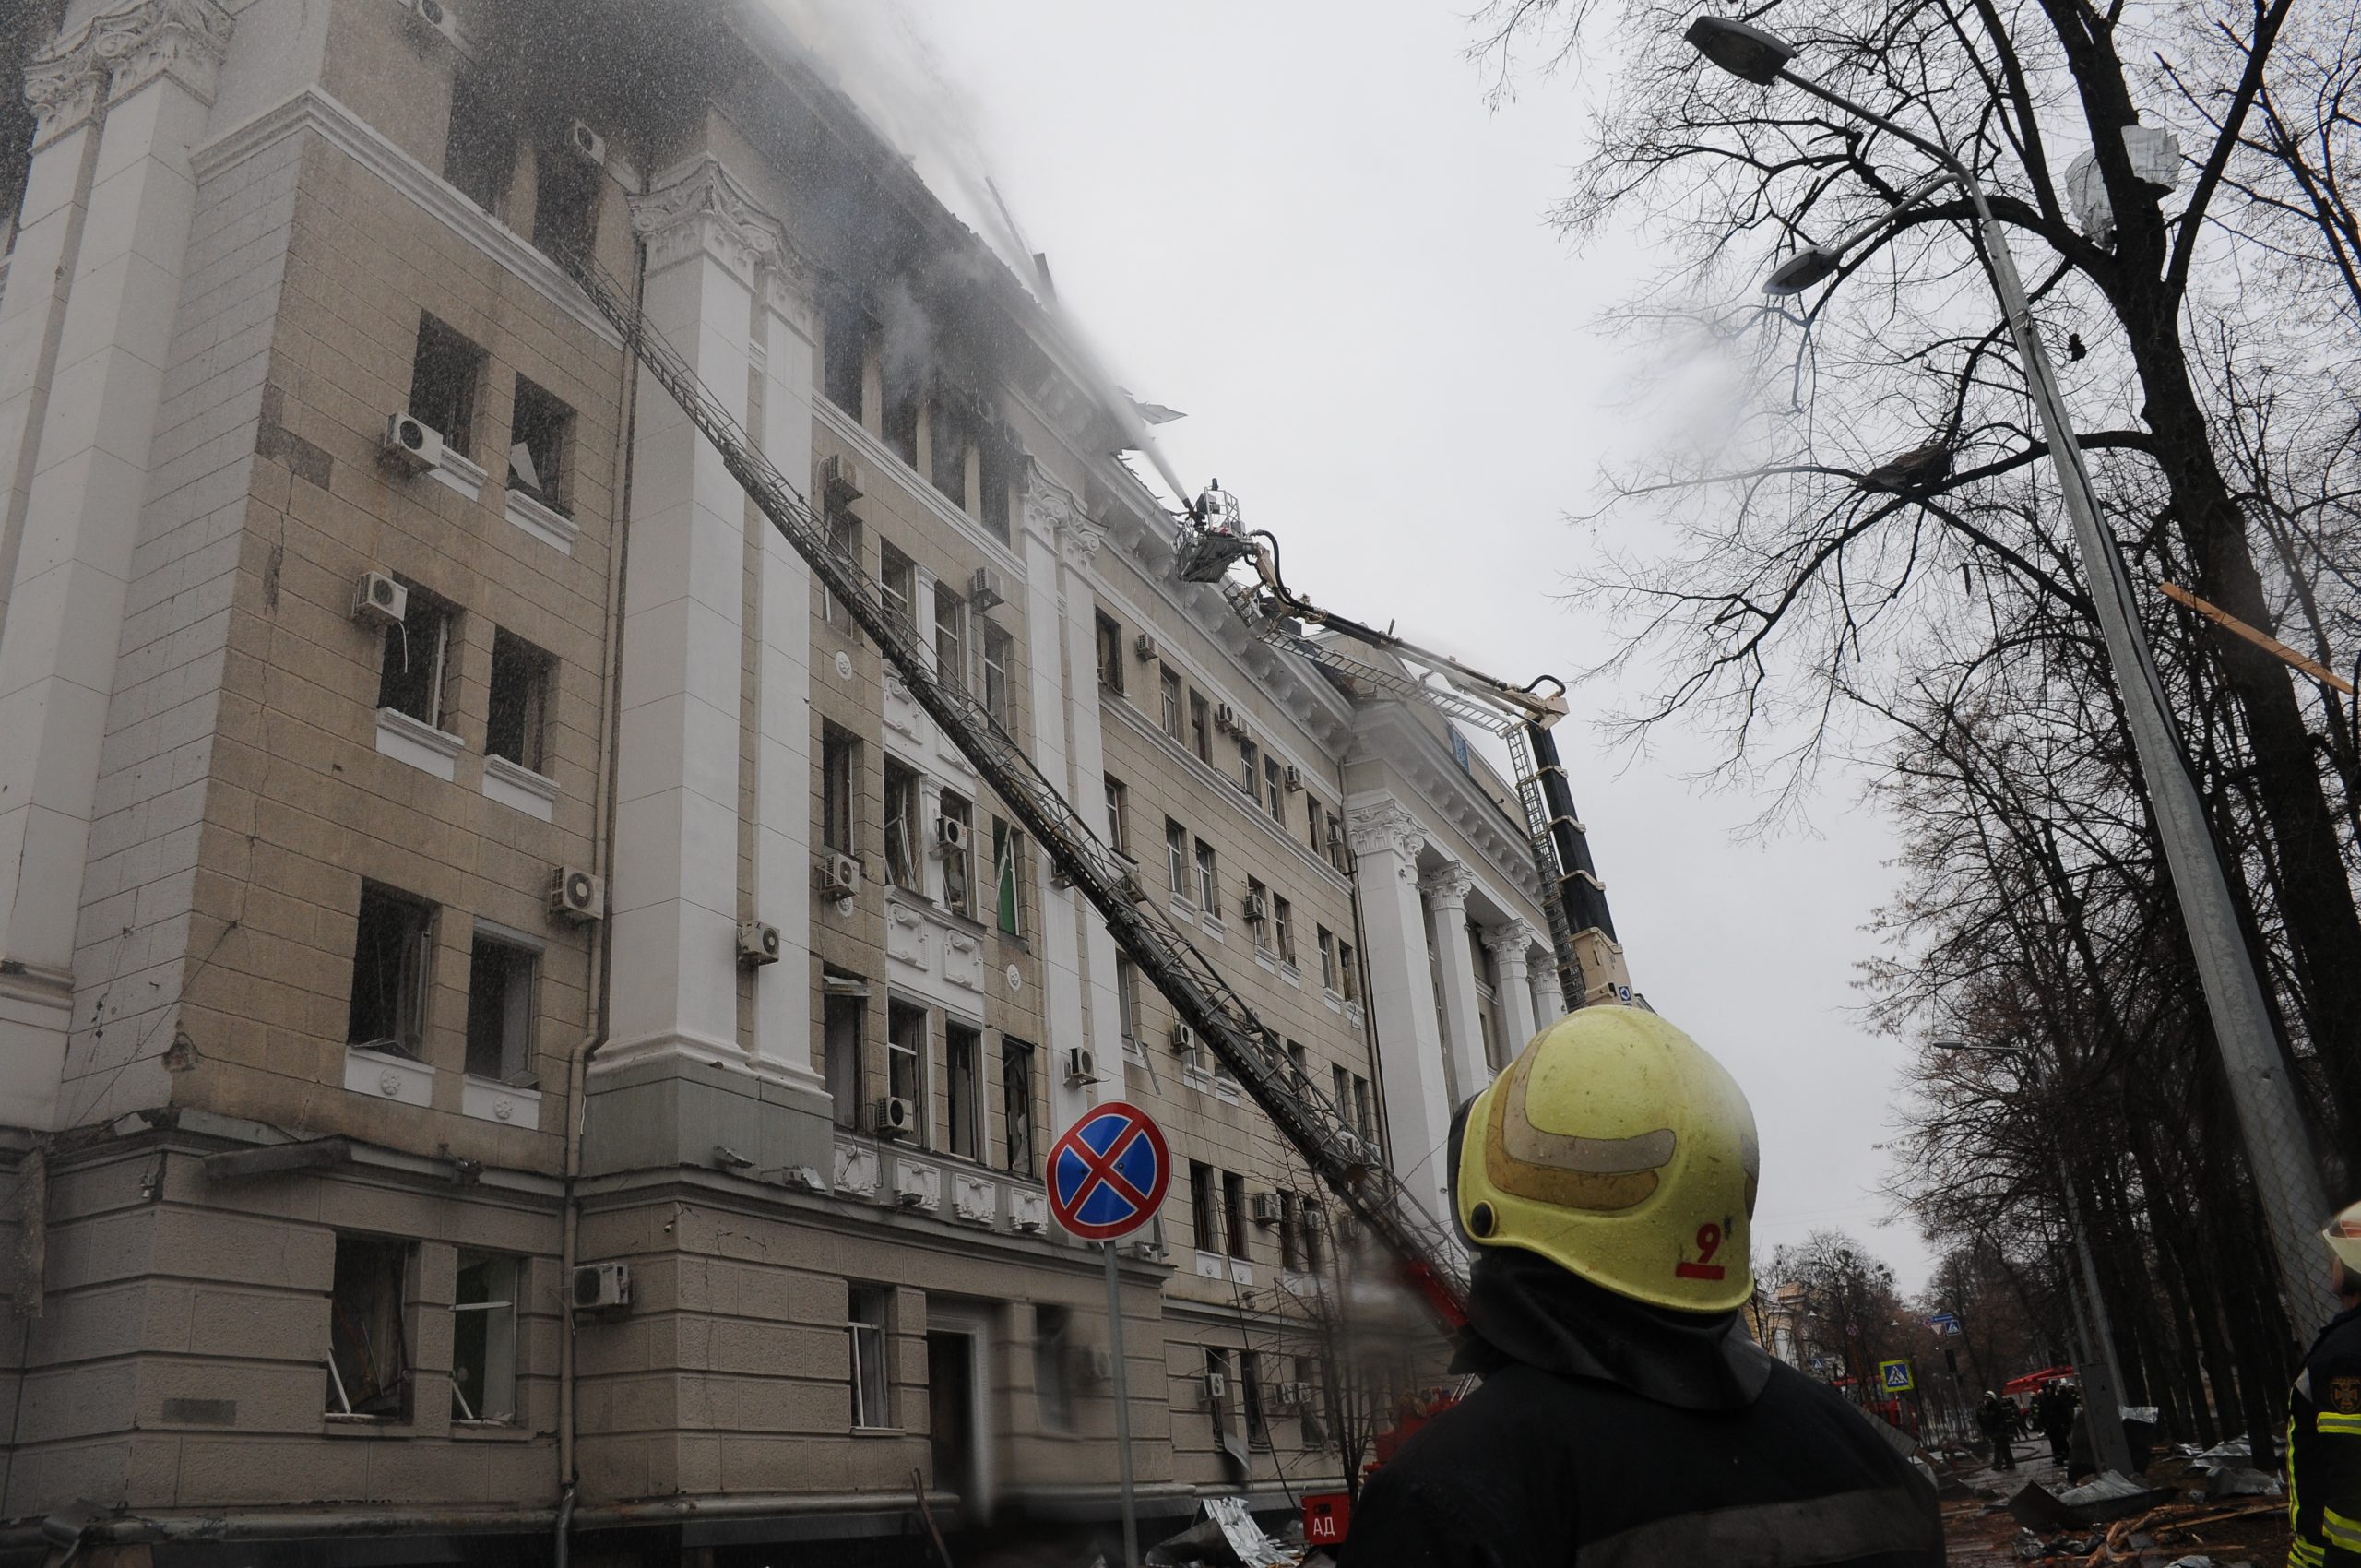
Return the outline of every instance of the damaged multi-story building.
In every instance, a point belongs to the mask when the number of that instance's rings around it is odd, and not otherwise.
[[[1333,1403],[1338,1213],[783,540],[552,255],[594,256],[778,470],[807,481],[835,540],[1069,800],[1088,803],[1146,887],[1430,1204],[1451,1111],[1560,1004],[1527,833],[1513,793],[1434,712],[1355,692],[1251,632],[1221,592],[1172,572],[1173,519],[1121,459],[1124,438],[1031,288],[961,226],[761,5],[698,0],[33,0],[0,43],[23,90],[0,136],[0,1138],[15,1243],[0,1356],[0,1553],[78,1542],[80,1562],[770,1561],[933,1561],[937,1529],[1104,1528],[1117,1509],[1114,1388],[1101,1254],[1060,1235],[1041,1185],[1047,1145],[1085,1106],[1121,1096],[1158,1116],[1177,1170],[1158,1223],[1121,1249],[1123,1336],[1141,1512],[1154,1531],[1218,1493],[1269,1510],[1342,1479]]]

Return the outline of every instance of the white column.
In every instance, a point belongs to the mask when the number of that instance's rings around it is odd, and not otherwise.
[[[1486,929],[1483,939],[1494,960],[1496,990],[1501,1007],[1504,1038],[1501,1046],[1505,1060],[1513,1060],[1537,1030],[1528,962],[1538,935],[1531,926],[1521,921],[1514,921]]]
[[[1567,1014],[1554,951],[1546,939],[1539,943],[1529,968],[1532,1004],[1536,1030],[1555,1022]]]
[[[52,1113],[69,1017],[73,956],[101,752],[195,198],[188,156],[201,141],[233,19],[213,0],[145,0],[112,9],[43,52],[29,74],[29,92],[42,114],[27,229],[13,263],[0,348],[0,517],[21,519],[0,530],[0,550],[13,552],[0,651],[0,1119],[43,1126]]]
[[[1019,523],[1018,545],[1025,561],[1026,670],[1032,757],[1045,778],[1061,787],[1088,821],[1097,792],[1078,790],[1068,746],[1075,718],[1068,709],[1064,683],[1064,603],[1069,595],[1088,593],[1076,570],[1062,558],[1063,520],[1073,516],[1070,500],[1035,474],[1028,483]],[[1046,1036],[1039,1063],[1047,1083],[1050,1138],[1062,1132],[1086,1102],[1081,1091],[1065,1085],[1062,1061],[1065,1051],[1086,1042],[1082,928],[1093,916],[1074,890],[1054,885],[1054,868],[1046,855],[1034,855],[1034,875],[1041,914],[1038,950],[1041,964]],[[1121,1081],[1120,1038],[1100,1049],[1099,1071]]]
[[[1476,989],[1473,948],[1468,935],[1465,900],[1473,883],[1472,873],[1464,866],[1453,862],[1437,870],[1418,885],[1428,899],[1432,918],[1432,935],[1441,980],[1442,1012],[1449,1036],[1447,1043],[1460,1098],[1472,1097],[1490,1082],[1492,1072],[1484,1051],[1479,997]]]
[[[810,699],[813,587],[811,569],[776,528],[759,517],[761,622],[758,669],[753,903],[757,918],[778,927],[785,942],[782,961],[756,972],[754,1002],[754,1048],[763,1068],[817,1091],[825,1088],[813,1064],[810,940],[813,874],[811,832],[813,783]],[[808,291],[776,267],[763,278],[764,455],[792,482],[802,484],[812,470],[812,375],[815,339]]]
[[[645,369],[637,394],[624,609],[613,887],[612,1042],[598,1058],[599,1070],[685,1051],[741,1067],[752,1064],[736,1041],[739,799],[745,496],[716,452]],[[649,246],[644,314],[733,418],[744,422],[756,273],[763,238],[742,196],[708,156],[667,172],[634,208],[633,221]]]
[[[1411,814],[1386,796],[1349,802],[1345,820],[1359,878],[1370,991],[1370,1008],[1378,1027],[1392,1166],[1438,1218],[1448,1212],[1446,1151],[1452,1114],[1430,969],[1425,918],[1417,883],[1417,857],[1426,839]]]

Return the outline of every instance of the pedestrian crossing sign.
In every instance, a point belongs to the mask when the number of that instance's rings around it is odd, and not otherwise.
[[[1879,1363],[1882,1391],[1891,1394],[1913,1392],[1915,1384],[1909,1362],[1905,1360],[1882,1360]]]

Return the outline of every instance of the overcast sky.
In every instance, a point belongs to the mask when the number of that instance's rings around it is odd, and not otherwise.
[[[1188,483],[1217,476],[1284,544],[1290,583],[1322,604],[1399,630],[1519,682],[1545,671],[1571,676],[1615,646],[1602,610],[1561,600],[1589,537],[1563,519],[1593,503],[1601,459],[1661,436],[1626,410],[1631,346],[1605,340],[1592,324],[1650,264],[1644,245],[1627,240],[1578,255],[1548,229],[1544,215],[1586,152],[1583,81],[1530,81],[1509,109],[1489,111],[1462,13],[1447,0],[1112,6],[1095,0],[773,0],[825,29],[855,92],[899,133],[939,184],[957,186],[968,134],[1030,246],[1048,253],[1062,303],[1133,394],[1188,412],[1161,434]],[[1869,1241],[1915,1290],[1930,1262],[1908,1222],[1880,1227],[1898,1047],[1861,1028],[1854,966],[1869,949],[1862,927],[1891,887],[1892,840],[1846,778],[1826,779],[1809,827],[1759,845],[1734,837],[1762,802],[1682,784],[1711,754],[1697,736],[1667,732],[1645,756],[1607,754],[1592,721],[1619,696],[1605,683],[1577,688],[1560,742],[1638,987],[1733,1069],[1752,1099],[1763,1142],[1759,1249],[1838,1225]],[[1632,519],[1615,537],[1640,543],[1648,527]]]

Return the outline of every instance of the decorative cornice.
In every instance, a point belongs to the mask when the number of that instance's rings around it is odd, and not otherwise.
[[[1027,530],[1054,541],[1064,558],[1079,569],[1088,570],[1106,538],[1106,530],[1089,518],[1073,493],[1049,477],[1037,464],[1027,472],[1023,500]]]
[[[789,243],[783,225],[766,212],[713,155],[705,152],[657,176],[647,195],[630,200],[632,227],[649,245],[649,271],[659,271],[698,254],[712,255],[750,289],[782,294],[801,310],[801,299],[809,293],[809,269]]]
[[[1452,861],[1428,873],[1418,881],[1419,890],[1441,909],[1464,909],[1467,896],[1474,886],[1475,879],[1473,872],[1463,864]]]
[[[1389,802],[1382,805],[1348,807],[1346,816],[1347,839],[1357,857],[1391,852],[1401,858],[1400,875],[1406,880],[1417,879],[1416,858],[1429,839],[1423,828],[1412,814],[1399,804]]]
[[[101,102],[118,102],[160,77],[171,77],[205,105],[211,105],[235,18],[214,0],[130,0],[93,18],[72,37],[60,36],[41,51],[26,73],[25,92],[39,119],[35,146],[43,145],[95,115]]]

